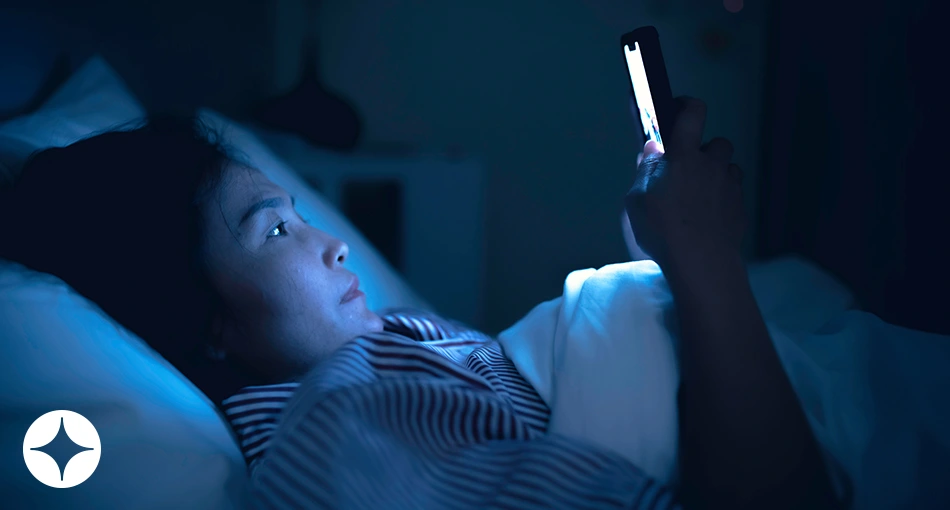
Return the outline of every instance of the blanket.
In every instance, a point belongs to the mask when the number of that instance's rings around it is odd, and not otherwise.
[[[950,501],[943,479],[950,465],[950,408],[945,397],[950,389],[950,378],[940,376],[950,363],[950,339],[885,324],[872,315],[854,309],[851,294],[826,273],[802,260],[790,258],[751,268],[750,281],[778,353],[826,457],[829,470],[843,498],[853,499],[855,508],[916,508],[924,501]],[[676,483],[678,438],[676,395],[678,389],[677,336],[672,297],[658,266],[649,260],[576,271],[566,277],[562,296],[538,306],[498,338],[507,355],[550,407],[549,432],[588,442],[622,455],[654,478],[668,484]]]
[[[462,358],[443,352],[458,340],[444,339],[437,346],[389,331],[362,336],[345,345],[303,378],[284,411],[266,452],[254,465],[251,477],[253,508],[414,509],[611,509],[669,510],[679,508],[672,492],[619,455],[585,443],[546,432],[548,408],[491,339]]]

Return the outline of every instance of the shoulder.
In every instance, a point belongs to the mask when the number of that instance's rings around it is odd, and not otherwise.
[[[284,402],[291,397],[299,385],[297,382],[289,382],[280,384],[253,386],[243,388],[233,395],[222,402],[222,406],[227,414],[231,414],[227,411],[238,412],[249,405],[253,407],[258,404],[270,402]]]
[[[300,383],[293,382],[280,384],[245,387],[221,403],[221,407],[236,437],[246,461],[250,464],[263,454],[278,424],[278,419],[284,409],[298,387]]]
[[[434,313],[406,308],[392,308],[383,311],[380,315],[384,323],[384,330],[405,336],[418,341],[427,341],[452,339],[488,342],[492,340],[490,336],[459,322],[445,318]]]

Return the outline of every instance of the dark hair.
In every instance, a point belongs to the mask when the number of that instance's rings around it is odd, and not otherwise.
[[[5,199],[3,256],[36,270],[57,276],[100,307],[115,320],[141,337],[217,403],[235,389],[215,369],[215,363],[207,355],[211,318],[220,302],[198,259],[202,229],[200,206],[217,184],[231,156],[212,131],[194,118],[153,118],[137,129],[100,134],[65,147],[46,150],[35,155],[28,163],[21,178]]]

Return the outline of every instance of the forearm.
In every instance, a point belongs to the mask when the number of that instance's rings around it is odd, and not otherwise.
[[[685,255],[672,260],[663,268],[675,300],[680,325],[682,379],[680,397],[683,478],[684,486],[692,489],[698,505],[758,508],[803,508],[824,508],[832,496],[817,447],[793,389],[785,374],[751,290],[744,264],[738,254],[725,249],[682,251]]]

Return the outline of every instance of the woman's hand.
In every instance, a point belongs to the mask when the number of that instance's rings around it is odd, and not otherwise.
[[[640,158],[635,184],[626,196],[625,207],[632,230],[628,239],[628,248],[631,241],[662,267],[676,262],[679,257],[698,255],[708,252],[738,254],[746,226],[741,187],[741,170],[731,162],[733,148],[730,142],[718,137],[703,146],[702,139],[706,113],[706,105],[697,99],[680,99],[680,110],[666,144],[667,152],[662,154],[654,142],[648,142]]]
[[[626,210],[620,213],[621,219],[621,227],[624,240],[631,261],[649,260],[651,258],[644,252],[637,242],[629,217]],[[637,155],[637,168],[641,164],[644,156],[643,151]]]
[[[739,169],[731,164],[733,146],[723,138],[701,145],[706,109],[702,101],[684,100],[672,130],[667,133],[665,155],[652,142],[646,145],[635,183],[624,203],[639,246],[660,265],[674,299],[679,325],[680,390],[679,399],[681,474],[684,502],[695,508],[780,509],[824,509],[835,503],[817,444],[784,371],[754,297],[739,251],[745,227]]]

